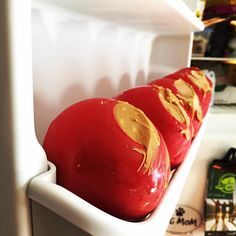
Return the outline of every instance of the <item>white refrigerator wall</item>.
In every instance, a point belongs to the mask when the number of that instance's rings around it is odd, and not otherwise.
[[[191,34],[171,35],[162,36],[157,33],[147,32],[122,26],[110,22],[100,21],[91,17],[85,16],[71,10],[60,7],[39,2],[33,2],[32,7],[32,31],[33,65],[34,94],[36,133],[41,144],[47,128],[52,119],[68,106],[82,99],[97,97],[111,97],[128,88],[140,85],[144,85],[152,78],[161,76],[174,71],[185,66],[189,65],[191,49]]]
[[[41,4],[33,4],[32,11],[33,74],[34,82],[34,98],[35,110],[36,132],[41,143],[50,121],[64,109],[68,106],[82,99],[97,97],[111,97],[125,89],[141,84],[145,84],[147,80],[152,42],[155,35],[151,33],[137,31],[137,30],[126,28],[111,23],[99,21],[62,8]]]

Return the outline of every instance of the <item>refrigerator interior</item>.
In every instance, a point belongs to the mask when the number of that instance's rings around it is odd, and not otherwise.
[[[186,180],[184,185],[183,190],[179,199],[178,204],[183,205],[190,207],[200,213],[202,220],[201,226],[196,229],[192,232],[192,235],[197,236],[203,236],[205,227],[204,216],[204,210],[206,197],[207,183],[207,176],[209,164],[213,159],[222,159],[225,155],[229,148],[236,146],[236,115],[235,110],[230,113],[225,113],[224,109],[219,112],[215,107],[212,107],[208,115],[208,119],[207,124],[201,144],[191,168],[190,172]],[[170,236],[174,234],[168,234],[165,236]]]
[[[6,37],[1,46],[4,52],[2,60],[5,64],[0,73],[9,80],[1,80],[0,89],[7,102],[3,107],[5,124],[1,123],[1,127],[8,136],[2,144],[3,156],[7,154],[8,158],[0,179],[9,178],[9,192],[4,193],[2,202],[10,203],[0,205],[9,216],[4,221],[3,232],[7,235],[29,235],[33,232],[33,236],[62,235],[145,235],[164,235],[169,220],[184,186],[185,180],[196,179],[199,172],[199,158],[195,159],[194,170],[191,167],[203,138],[203,145],[209,146],[208,140],[212,140],[212,147],[206,157],[213,158],[210,154],[214,152],[214,138],[205,136],[205,122],[190,150],[185,161],[175,174],[159,207],[147,221],[137,223],[125,222],[109,215],[97,209],[73,194],[55,184],[55,167],[47,162],[45,154],[41,147],[45,133],[50,122],[63,110],[70,105],[83,99],[95,97],[111,97],[126,89],[136,86],[145,84],[151,80],[190,65],[192,38],[192,31],[203,30],[203,25],[194,15],[184,2],[179,0],[135,1],[99,1],[93,0],[85,1],[61,0],[21,1],[14,0],[4,2],[2,10],[3,26]],[[189,202],[192,195],[182,195],[179,201],[184,203]],[[202,208],[201,201],[196,200],[196,209]],[[15,227],[9,228],[10,222],[14,222]],[[207,130],[212,128],[208,125]]]

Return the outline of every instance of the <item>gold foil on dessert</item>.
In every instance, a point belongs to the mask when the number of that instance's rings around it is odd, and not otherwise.
[[[153,168],[154,163],[156,159],[157,154],[160,144],[160,137],[155,127],[145,114],[141,110],[126,102],[119,101],[114,108],[114,116],[118,124],[125,134],[130,138],[143,146],[143,149],[134,147],[133,150],[143,155],[143,160],[138,170],[144,169],[144,173],[148,172],[149,175]]]
[[[202,122],[203,118],[202,111],[199,101],[198,97],[191,85],[181,79],[179,79],[174,82],[174,86],[175,86],[179,94],[177,94],[177,96],[191,107],[192,111],[192,118],[196,115],[198,121]]]
[[[180,132],[185,135],[186,139],[189,140],[191,139],[190,123],[190,119],[185,110],[181,104],[181,102],[178,98],[178,97],[174,95],[174,94],[170,89],[159,86],[154,85],[153,88],[156,90],[159,97],[163,105],[166,109],[175,119],[181,123],[186,124],[187,127]]]
[[[191,73],[192,74],[188,76],[191,80],[199,89],[203,90],[204,93],[211,92],[212,90],[212,89],[209,82],[206,77],[204,73],[205,72],[192,70]]]

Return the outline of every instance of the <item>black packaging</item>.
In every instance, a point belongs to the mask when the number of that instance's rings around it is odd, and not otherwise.
[[[215,160],[210,164],[208,172],[208,178],[206,199],[205,206],[205,236],[236,236],[236,148],[230,148],[224,158],[220,160]]]

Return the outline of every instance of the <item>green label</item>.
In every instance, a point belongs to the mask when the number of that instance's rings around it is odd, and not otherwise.
[[[209,171],[208,188],[208,198],[221,199],[233,199],[233,193],[234,191],[236,174],[227,172],[225,169],[221,168],[217,168],[213,165],[210,169]]]
[[[235,180],[236,174],[231,173],[227,173],[223,175],[222,175],[219,180],[217,186],[216,184],[215,189],[219,190],[220,191],[225,194],[232,194],[234,192]]]

